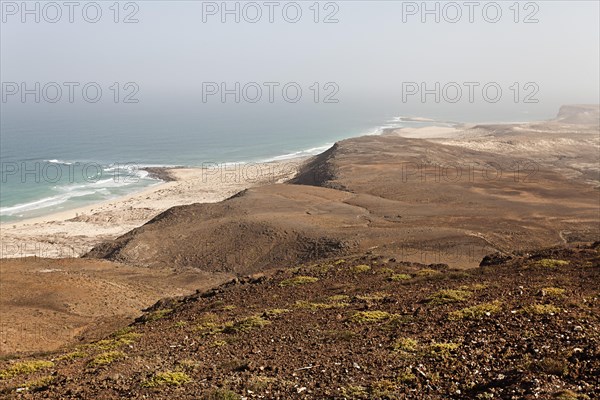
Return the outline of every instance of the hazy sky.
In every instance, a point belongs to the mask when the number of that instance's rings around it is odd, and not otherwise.
[[[98,2],[103,13],[98,23],[88,23],[83,18],[83,1],[74,11],[74,23],[69,23],[68,8],[61,5],[62,17],[58,23],[49,23],[43,18],[54,19],[57,11],[48,8],[38,24],[32,15],[25,15],[26,23],[21,22],[20,2],[2,1],[3,18],[1,32],[1,82],[99,82],[106,91],[111,82],[134,82],[141,88],[138,97],[148,105],[181,105],[201,101],[202,82],[299,82],[306,91],[313,82],[334,82],[339,88],[338,99],[342,102],[354,102],[372,106],[382,103],[403,105],[402,92],[404,82],[433,83],[498,82],[504,90],[500,108],[536,108],[552,115],[561,103],[597,103],[599,99],[599,1],[566,1],[518,2],[518,18],[512,1],[498,1],[502,14],[498,23],[487,22],[484,17],[494,20],[496,7],[487,5],[485,17],[482,8],[491,2],[479,2],[473,13],[474,23],[469,22],[469,9],[464,2],[456,2],[463,16],[455,23],[448,22],[456,17],[456,8],[439,1],[440,23],[434,21],[435,15],[426,15],[426,22],[421,22],[420,2],[368,1],[320,2],[319,23],[314,23],[314,2],[297,2],[303,14],[298,23],[291,23],[284,20],[283,9],[289,2],[274,2],[274,23],[269,22],[269,8],[259,1],[262,17],[256,24],[245,21],[255,17],[256,9],[247,8],[244,15],[240,2],[240,23],[230,14],[224,24],[218,9],[216,15],[209,14],[222,4],[196,1],[142,1],[120,4],[119,24],[114,22],[113,1]],[[431,98],[423,105],[415,95],[405,106],[416,114],[428,108],[450,107],[466,109],[486,105],[477,89],[474,105],[467,102],[436,104]],[[520,101],[528,92],[522,86],[529,82],[537,84],[539,105],[515,105],[509,88],[515,81],[521,86]],[[125,16],[134,11],[138,23],[122,23]],[[288,6],[286,17],[294,20],[296,4]],[[331,13],[338,23],[322,23],[325,16]],[[94,7],[87,9],[87,16],[95,17]],[[527,16],[538,23],[523,23]],[[427,2],[430,9],[436,8],[436,2]],[[234,8],[237,2],[229,2],[227,7]]]

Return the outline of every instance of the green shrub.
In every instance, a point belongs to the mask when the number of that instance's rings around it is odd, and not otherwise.
[[[295,306],[299,308],[303,308],[312,310],[316,310],[336,308],[342,308],[348,306],[348,303],[344,303],[340,302],[335,303],[331,302],[327,303],[316,303],[305,301],[300,300],[296,302]]]
[[[566,290],[561,288],[553,287],[548,287],[541,289],[541,295],[545,297],[562,298]]]
[[[451,320],[468,319],[475,320],[483,318],[490,315],[495,314],[501,311],[502,307],[502,303],[498,301],[495,301],[490,303],[483,303],[470,307],[465,308],[457,311],[452,312],[449,316]]]
[[[411,352],[415,352],[418,350],[419,344],[417,340],[410,338],[400,338],[395,342],[393,346],[394,350],[398,351]]]
[[[569,261],[552,259],[542,259],[538,261],[535,264],[543,267],[551,268],[554,268],[567,265],[569,264]]]
[[[39,370],[46,369],[54,366],[54,363],[50,361],[36,360],[27,361],[21,362],[16,363],[4,370],[0,371],[0,379],[9,379],[21,375],[30,374]]]
[[[561,313],[561,309],[551,304],[532,304],[527,306],[523,307],[523,312],[532,315],[546,315]]]
[[[435,356],[447,357],[451,355],[451,353],[460,347],[460,344],[454,343],[442,343],[432,342],[428,347],[428,354]]]
[[[363,265],[358,265],[351,268],[351,271],[355,273],[362,273],[367,272],[371,270],[371,268],[369,265],[361,264]]]
[[[179,386],[192,381],[192,380],[186,373],[182,372],[177,372],[168,371],[164,372],[159,372],[157,373],[149,379],[143,382],[142,386],[151,388],[163,386]]]
[[[381,301],[387,297],[388,297],[388,294],[383,292],[375,292],[373,293],[361,295],[357,295],[356,298],[357,299],[364,301],[371,302]]]
[[[150,313],[146,315],[145,321],[155,321],[163,318],[173,312],[173,310],[171,309],[161,309]]]
[[[375,323],[385,321],[395,317],[395,315],[382,311],[361,311],[356,313],[350,317],[350,322],[361,323]]]
[[[107,365],[117,360],[125,357],[124,353],[120,351],[112,351],[99,354],[90,361],[89,365],[93,367]]]
[[[347,302],[350,300],[350,296],[346,295],[334,295],[327,298],[327,300],[331,302]]]
[[[297,276],[297,277],[286,279],[282,281],[279,285],[283,287],[290,286],[294,286],[312,283],[317,282],[319,279],[315,277],[305,276]]]
[[[257,328],[261,328],[271,323],[269,320],[264,319],[260,316],[255,315],[230,323],[226,323],[223,329],[223,333],[227,333],[248,332],[252,330]]]

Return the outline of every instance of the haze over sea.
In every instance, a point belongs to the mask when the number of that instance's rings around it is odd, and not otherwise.
[[[375,8],[372,1],[319,2],[291,2],[302,9],[297,22],[282,14],[283,2],[270,22],[264,9],[262,19],[253,22],[234,16],[205,13],[206,4],[221,8],[223,2],[175,1],[146,1],[142,2],[100,2],[101,18],[92,24],[77,11],[72,22],[65,17],[56,23],[19,14],[13,2],[0,27],[2,98],[0,113],[2,176],[0,196],[0,222],[14,221],[107,200],[159,182],[137,168],[145,166],[200,166],[204,163],[251,162],[318,153],[339,139],[378,132],[382,126],[423,125],[397,120],[403,116],[429,118],[437,122],[509,122],[551,119],[563,103],[598,103],[598,3],[549,1],[515,9],[512,2],[500,2],[501,12],[493,23],[480,6],[470,22],[465,8],[459,21],[404,14],[404,2],[380,1]],[[205,101],[203,87],[206,82],[225,83],[229,89],[239,84],[275,82],[279,85],[273,103],[263,98],[255,103],[244,98],[238,104],[231,95],[223,102],[218,94]],[[403,98],[403,86],[405,82],[426,83],[428,88],[454,82],[463,87],[463,97],[457,102],[435,96]],[[290,81],[300,86],[303,94],[298,102],[284,101],[280,88]],[[499,102],[483,100],[481,86],[493,81],[504,91]],[[104,93],[98,103],[83,100],[82,87],[93,81]],[[15,92],[57,82],[37,101],[35,95]],[[475,100],[468,101],[464,82],[478,82]],[[64,82],[78,83],[74,101],[69,101]],[[63,88],[63,97],[54,104],[56,85]],[[228,2],[226,7],[242,9],[243,2]],[[567,21],[574,21],[568,30],[555,29]],[[135,91],[136,104],[123,101]],[[508,65],[506,60],[523,60],[516,66]],[[557,57],[554,48],[570,50]],[[315,82],[319,91],[315,101]]]

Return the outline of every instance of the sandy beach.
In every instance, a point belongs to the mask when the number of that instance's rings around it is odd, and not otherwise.
[[[197,203],[213,203],[221,201],[245,189],[266,184],[283,182],[295,175],[304,158],[295,158],[282,161],[262,163],[215,164],[200,168],[174,168],[154,169],[150,172],[164,180],[143,190],[117,199],[16,222],[0,224],[0,258],[17,258],[33,256],[48,258],[65,258],[78,257],[86,253],[97,243],[115,238],[147,222],[163,211],[175,206]]]

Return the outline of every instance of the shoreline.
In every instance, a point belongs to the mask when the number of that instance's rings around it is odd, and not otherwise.
[[[396,135],[411,138],[421,138],[426,139],[451,137],[453,133],[466,127],[473,127],[474,123],[464,123],[431,119],[422,117],[398,116],[388,120],[385,124],[376,126],[355,135],[339,138],[332,142],[275,156],[253,160],[207,163],[222,166],[249,165],[292,162],[301,159],[307,159],[325,152],[338,141],[364,136],[377,135]],[[81,206],[60,210],[52,210],[41,215],[0,222],[0,228],[7,229],[15,225],[20,226],[27,224],[46,222],[51,218],[74,211],[84,212],[96,206],[117,201],[132,195],[140,194],[159,185],[178,180],[172,173],[173,170],[195,170],[203,168],[203,166],[178,164],[168,165],[158,165],[148,164],[144,166],[140,166],[138,170],[147,172],[150,179],[156,180],[156,182],[120,196],[106,200],[101,200]],[[46,161],[71,165],[72,161],[52,160]],[[416,123],[427,124],[422,126],[407,126],[402,123]],[[441,128],[439,124],[447,125]],[[440,128],[444,129],[435,131]]]
[[[247,188],[264,184],[281,182],[291,179],[295,174],[300,164],[331,147],[320,146],[259,161],[213,163],[209,166],[149,166],[140,168],[159,181],[136,191],[114,199],[102,201],[71,209],[56,211],[49,214],[15,221],[0,222],[0,258],[20,258],[32,256],[52,258],[78,257],[86,253],[97,244],[117,237],[144,224],[159,214],[174,206],[198,203],[213,203],[222,201]],[[433,123],[427,126],[378,126],[377,132],[355,136],[395,136],[428,140],[450,140],[456,138],[475,125],[467,123],[456,123],[452,126],[439,126],[435,120],[401,117],[405,120]]]
[[[282,183],[292,178],[307,157],[296,158],[262,163],[229,165],[217,164],[212,168],[200,167],[193,168],[181,167],[152,167],[148,172],[162,178],[161,182],[118,198],[23,220],[0,223],[0,238],[2,242],[0,249],[0,258],[20,258],[32,256],[46,258],[68,258],[79,257],[101,242],[113,239],[145,223],[171,207],[196,203],[212,203],[222,201],[245,189],[271,183]]]

